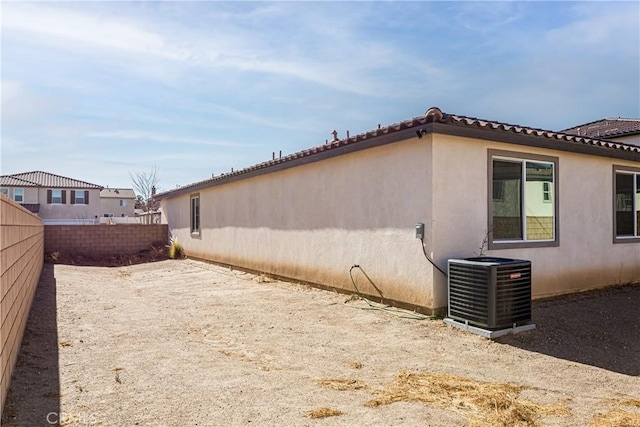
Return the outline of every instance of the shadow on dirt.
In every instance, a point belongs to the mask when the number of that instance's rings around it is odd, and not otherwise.
[[[536,329],[528,332],[498,338],[497,342],[567,360],[598,367],[611,371],[634,376],[640,375],[640,284],[615,287],[542,301],[534,302],[532,314]]]
[[[22,343],[2,416],[2,426],[29,426],[56,425],[60,420],[60,394],[58,346],[60,345],[58,337],[56,294],[56,280],[54,276],[54,266],[50,264],[45,264],[42,271],[26,326]],[[27,418],[16,419],[16,413]]]

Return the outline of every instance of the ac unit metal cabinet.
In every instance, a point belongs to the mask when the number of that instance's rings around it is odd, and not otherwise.
[[[531,261],[490,257],[477,257],[462,259],[450,259],[448,263],[449,270],[448,315],[452,319],[490,330],[504,329],[526,324],[531,321]]]

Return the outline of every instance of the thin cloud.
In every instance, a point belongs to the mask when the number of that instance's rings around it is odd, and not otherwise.
[[[293,77],[325,86],[337,90],[359,94],[370,94],[374,93],[368,87],[357,80],[341,74],[340,70],[321,64],[280,58],[276,51],[267,54],[247,47],[253,44],[251,35],[223,40],[215,34],[211,42],[211,35],[200,37],[187,36],[184,42],[147,29],[142,22],[114,17],[104,17],[88,12],[82,12],[56,7],[15,3],[10,3],[4,6],[3,32],[32,35],[43,41],[56,44],[58,48],[70,50],[80,50],[87,54],[101,55],[103,53],[87,50],[91,47],[99,48],[121,54],[133,54],[180,62],[187,64],[217,68],[228,68],[244,71],[265,73]],[[243,36],[238,31],[236,36]]]
[[[247,15],[246,11],[237,10],[214,13],[210,18],[214,24],[207,28],[191,28],[179,23],[172,23],[166,26],[130,16],[101,14],[97,12],[38,4],[10,3],[4,6],[3,33],[29,39],[35,38],[38,43],[54,44],[56,48],[97,57],[104,61],[106,52],[130,57],[113,61],[114,66],[137,69],[153,78],[176,80],[176,72],[170,69],[176,65],[182,66],[185,73],[194,68],[233,70],[249,73],[260,73],[305,81],[336,91],[358,95],[381,97],[396,95],[394,81],[403,82],[418,70],[429,70],[428,76],[445,75],[444,70],[423,58],[408,55],[391,44],[370,38],[350,29],[346,22],[335,28],[327,29],[327,21],[346,21],[332,7],[349,7],[341,5],[319,9],[322,13],[311,13],[297,4],[257,6]],[[297,36],[293,39],[276,27],[294,25]],[[383,76],[401,68],[404,73],[391,81]],[[151,59],[162,62],[154,66],[148,66]],[[256,17],[269,20],[265,23],[259,22]]]
[[[242,143],[243,142],[222,141],[211,139],[197,138],[171,135],[142,131],[107,131],[103,132],[90,132],[85,135],[90,138],[130,140],[137,140],[167,144],[180,144],[199,145],[242,148],[247,147],[256,147],[256,144]]]
[[[32,91],[26,88],[22,82],[13,80],[2,80],[1,85],[1,95],[2,117],[3,124],[29,121],[60,108],[62,104],[57,102],[49,96],[43,96]]]
[[[23,140],[14,137],[2,136],[2,150],[3,154],[9,153],[14,154],[35,153],[39,151],[38,149],[31,144]]]
[[[590,5],[589,9],[580,4],[573,8],[575,20],[562,27],[550,30],[547,34],[545,42],[557,49],[564,49],[569,50],[574,49],[589,50],[590,54],[615,51],[626,51],[630,54],[639,55],[638,46],[640,39],[638,14],[640,13],[640,5],[636,2],[606,3],[606,7],[599,5]]]
[[[114,162],[144,164],[154,159],[171,183],[193,182],[219,171],[267,160],[274,149],[291,153],[323,142],[334,128],[343,136],[348,128],[354,134],[423,114],[433,104],[449,112],[557,130],[606,116],[637,116],[640,67],[638,3],[536,2],[477,4],[453,2],[219,2],[57,2],[3,3],[2,30],[2,70],[3,76],[2,161],[17,171],[52,167],[52,157],[63,175],[87,174],[89,182],[114,182],[125,166],[116,169]],[[110,162],[101,168],[103,156],[94,153],[104,153]],[[19,150],[35,149],[27,156]]]
[[[301,131],[307,130],[315,126],[310,123],[301,123],[298,121],[292,122],[282,121],[281,118],[276,119],[268,116],[266,112],[264,116],[250,113],[226,106],[207,102],[200,104],[201,103],[188,107],[188,111],[202,113],[210,113],[232,119],[236,119],[232,122],[245,125],[249,124],[278,129]]]
[[[521,6],[517,3],[511,2],[492,2],[488,8],[487,3],[481,2],[467,2],[465,3],[457,3],[455,8],[459,11],[456,15],[456,20],[457,24],[466,29],[485,33],[496,31],[517,21],[522,18],[522,14],[519,10]]]
[[[143,29],[133,23],[122,20],[109,19],[88,13],[79,12],[55,7],[20,3],[7,3],[3,5],[5,17],[2,21],[3,31],[12,31],[20,33],[30,33],[46,39],[60,39],[67,48],[95,46],[125,53],[142,54],[163,57],[169,59],[184,59],[185,55],[167,46],[165,38],[158,34]]]

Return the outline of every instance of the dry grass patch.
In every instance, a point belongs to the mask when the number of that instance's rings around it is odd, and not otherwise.
[[[526,400],[519,400],[520,392],[528,388],[511,384],[491,383],[478,381],[468,378],[445,374],[415,373],[401,371],[393,382],[381,389],[373,389],[363,382],[355,380],[334,380],[326,379],[318,381],[319,385],[338,390],[366,390],[379,396],[365,403],[369,408],[398,402],[420,402],[460,411],[470,418],[470,427],[501,426],[537,426],[542,416],[568,416],[570,411],[563,405],[542,405]]]
[[[370,387],[365,383],[361,381],[357,380],[341,379],[323,379],[315,381],[316,383],[326,388],[342,391],[349,390],[364,390],[369,391]]]
[[[640,427],[640,412],[632,412],[622,409],[618,406],[617,406],[605,413],[599,413],[594,416],[590,424],[591,427]],[[628,399],[613,400],[613,403],[617,405],[628,406],[640,408],[640,399],[632,398],[626,398]]]
[[[119,277],[128,277],[132,275],[131,271],[122,269],[121,270],[117,270],[119,271],[115,274]]]
[[[622,399],[615,402],[618,403],[622,405],[636,407],[636,408],[640,408],[640,399],[634,398],[629,398],[625,399]]]
[[[464,411],[470,418],[470,426],[536,426],[541,416],[568,416],[568,409],[562,405],[541,405],[525,400],[518,400],[520,393],[526,387],[507,384],[482,382],[468,378],[444,374],[432,374],[428,373],[418,374],[402,371],[397,376],[394,382],[390,384],[385,388],[376,392],[380,396],[364,404],[371,407],[402,401],[429,403],[446,408],[454,408]]]
[[[626,411],[619,408],[614,408],[603,414],[597,414],[592,420],[590,424],[591,427],[640,427],[640,414]]]
[[[310,418],[324,418],[334,416],[338,416],[343,414],[343,412],[339,410],[326,407],[323,407],[305,412],[304,415]]]

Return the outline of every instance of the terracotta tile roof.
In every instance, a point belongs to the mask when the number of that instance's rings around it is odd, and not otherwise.
[[[590,137],[601,138],[611,138],[636,134],[640,134],[640,119],[630,118],[607,118],[573,127],[560,132],[571,134]]]
[[[41,171],[34,171],[29,172],[7,175],[0,176],[0,185],[11,186],[30,186],[52,188],[64,188],[87,189],[102,189],[103,187],[98,185],[78,180]],[[15,182],[15,184],[10,184],[7,182]]]
[[[210,178],[155,195],[157,200],[195,191],[203,188],[278,170],[285,168],[374,146],[410,138],[416,136],[420,137],[430,133],[442,133],[535,146],[567,151],[575,151],[608,157],[627,158],[640,162],[640,146],[610,141],[604,139],[580,136],[567,133],[546,130],[458,115],[444,113],[434,106],[428,110],[425,115],[356,135],[327,142],[322,145],[270,160],[242,169]]]
[[[125,199],[135,199],[136,197],[135,193],[133,189],[119,188],[105,188],[100,191],[100,198]]]
[[[15,187],[35,187],[39,186],[36,183],[28,181],[9,175],[0,176],[0,186]]]

